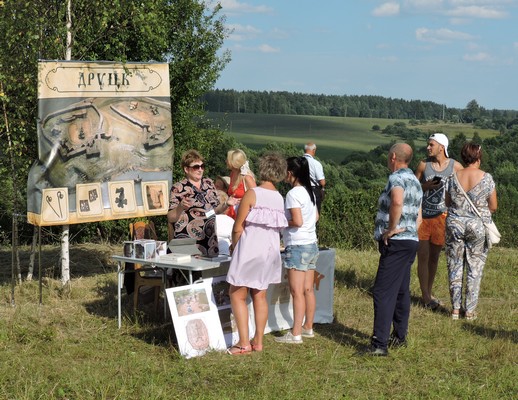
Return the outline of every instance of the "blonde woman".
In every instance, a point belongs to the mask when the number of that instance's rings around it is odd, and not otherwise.
[[[253,172],[250,169],[246,154],[240,149],[229,150],[227,154],[227,165],[230,170],[230,181],[227,193],[229,197],[227,201],[228,208],[226,214],[235,219],[237,214],[237,210],[242,199],[247,190],[257,186]]]

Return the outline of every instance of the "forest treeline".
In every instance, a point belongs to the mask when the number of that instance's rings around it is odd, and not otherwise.
[[[518,110],[489,110],[478,104],[477,100],[472,100],[462,109],[450,107],[429,101],[396,99],[370,95],[333,95],[298,93],[294,92],[256,91],[241,91],[221,89],[207,91],[202,98],[206,111],[217,112],[300,115],[401,119],[428,121],[441,120],[456,123],[473,123],[476,127],[495,129],[503,132],[518,124]]]
[[[378,197],[386,182],[389,171],[387,167],[387,154],[392,143],[404,141],[410,144],[414,150],[414,157],[410,167],[415,170],[419,161],[426,157],[426,146],[416,147],[413,140],[408,137],[408,128],[400,122],[386,128],[393,139],[391,143],[379,146],[368,152],[353,152],[340,163],[322,160],[326,177],[327,188],[319,223],[317,227],[320,245],[348,249],[374,249],[373,230],[374,217],[376,213]],[[518,247],[518,239],[514,234],[518,229],[518,136],[518,126],[503,134],[482,140],[477,133],[471,140],[482,145],[483,153],[482,169],[492,174],[497,184],[498,208],[494,218],[502,234],[501,247]],[[242,148],[249,156],[251,168],[256,171],[259,157],[265,153],[272,151],[281,152],[285,157],[302,155],[302,149],[290,143],[271,143],[256,152],[235,141],[230,135],[213,130],[205,135],[204,145],[213,144],[212,155],[205,160],[206,167],[205,176],[213,178],[219,175],[227,175],[228,171],[225,162],[227,149]],[[127,239],[130,220],[116,220],[95,223],[71,225],[72,242],[89,242],[104,241],[116,243]],[[460,151],[467,138],[463,133],[450,138],[449,156],[460,161]],[[151,217],[159,233],[159,237],[167,237],[166,216]],[[47,227],[46,232],[49,239],[60,230],[55,227]],[[281,194],[285,195],[290,187],[286,184],[281,182],[278,186]],[[174,181],[180,179],[182,174],[175,165]],[[30,232],[25,232],[25,239],[30,240]]]

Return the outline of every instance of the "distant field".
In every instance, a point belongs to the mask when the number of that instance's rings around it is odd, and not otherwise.
[[[318,146],[318,157],[324,160],[333,160],[340,163],[352,151],[368,151],[382,144],[389,143],[393,138],[372,130],[373,125],[378,125],[382,129],[389,125],[399,122],[408,123],[408,120],[403,120],[364,118],[306,116],[259,114],[227,113],[211,113],[206,115],[214,124],[233,136],[240,142],[253,149],[259,149],[270,142],[291,143],[302,148],[307,141],[315,141]],[[451,138],[461,132],[470,138],[475,130],[468,124],[430,124],[416,127],[425,131],[435,132],[440,131],[445,133]],[[496,131],[478,131],[482,138],[496,135]],[[419,145],[425,145],[425,141],[415,143]]]

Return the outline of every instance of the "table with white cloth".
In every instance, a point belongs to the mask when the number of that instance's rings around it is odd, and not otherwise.
[[[121,328],[121,292],[124,282],[124,274],[128,273],[156,271],[162,278],[164,291],[167,285],[167,270],[179,270],[186,278],[190,284],[194,283],[192,273],[197,271],[202,273],[202,278],[207,278],[211,276],[226,275],[230,261],[230,257],[226,256],[222,256],[214,258],[204,258],[192,257],[190,261],[182,263],[175,263],[168,260],[160,259],[160,257],[145,259],[115,255],[111,257],[117,262],[118,267],[117,271],[118,279],[117,289],[118,309],[118,327]],[[132,264],[139,264],[142,266],[139,270],[125,268],[125,263]],[[164,316],[166,319],[167,313],[167,307],[164,307]]]
[[[314,320],[315,323],[332,323],[334,318],[333,309],[334,283],[335,259],[336,251],[332,248],[320,248],[319,253],[313,287],[316,299],[316,308]],[[283,269],[282,280],[280,284],[270,285],[267,291],[267,298],[269,306],[268,320],[265,332],[278,331],[288,329],[293,326],[293,303],[291,298],[286,269]],[[250,305],[251,322],[253,325],[253,309]]]
[[[111,257],[118,262],[118,324],[121,328],[121,292],[125,273],[134,273],[136,270],[128,270],[124,268],[125,263],[141,264],[143,268],[138,271],[153,270],[162,275],[164,291],[167,283],[166,277],[167,270],[175,269],[188,274],[187,278],[189,285],[193,283],[192,275],[193,271],[202,271],[202,279],[213,277],[221,277],[226,276],[231,258],[227,256],[222,256],[212,259],[192,258],[190,262],[182,263],[174,263],[157,258],[145,260],[116,255]],[[334,318],[333,309],[335,258],[336,253],[334,248],[320,248],[314,282],[314,289],[316,300],[315,323],[332,323]],[[283,269],[281,283],[270,285],[267,291],[267,297],[269,308],[268,319],[265,333],[283,330],[291,328],[293,324],[293,305],[287,277],[287,271]],[[250,304],[250,319],[253,326],[253,308]],[[164,317],[166,319],[167,307],[164,307]]]

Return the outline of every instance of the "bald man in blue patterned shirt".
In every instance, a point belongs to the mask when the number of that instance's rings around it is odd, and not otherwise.
[[[401,346],[406,344],[406,339],[410,309],[410,270],[415,259],[418,246],[417,230],[421,220],[421,204],[423,192],[419,183],[412,170],[408,167],[413,155],[412,149],[408,144],[400,143],[392,146],[388,154],[388,167],[392,172],[389,177],[387,184],[380,196],[378,202],[379,209],[376,216],[374,237],[378,241],[380,256],[378,269],[373,289],[374,315],[373,335],[371,339],[371,346],[364,353],[368,355],[379,356],[387,356],[389,346]]]

